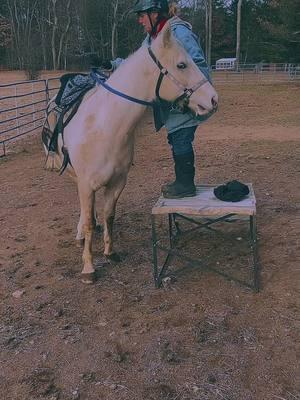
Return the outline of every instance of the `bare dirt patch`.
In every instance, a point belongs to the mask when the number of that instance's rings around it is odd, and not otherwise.
[[[66,174],[60,177],[43,169],[44,156],[38,137],[15,145],[8,157],[0,159],[1,199],[0,308],[0,382],[1,398],[8,400],[59,399],[178,400],[241,400],[298,399],[300,394],[297,356],[299,337],[299,299],[297,290],[299,274],[299,113],[297,109],[300,87],[283,85],[256,87],[219,87],[221,104],[219,113],[199,130],[195,142],[197,158],[197,182],[220,183],[233,179],[253,183],[257,199],[259,252],[262,269],[262,291],[257,294],[204,270],[188,269],[169,286],[160,290],[154,289],[152,277],[150,215],[152,206],[158,197],[161,185],[172,178],[172,163],[165,133],[154,134],[150,115],[141,126],[136,148],[135,163],[130,172],[128,183],[119,201],[115,227],[115,244],[123,259],[118,265],[103,264],[101,237],[95,238],[94,250],[99,267],[98,280],[94,286],[80,284],[81,250],[75,247],[74,239],[78,220],[78,203],[76,189]],[[217,236],[210,234],[208,239],[198,234],[190,252],[203,251],[203,261],[214,265],[220,263],[233,269],[240,268],[234,245],[228,255],[224,252]],[[246,239],[246,233],[242,230],[232,237]],[[101,192],[97,199],[99,212],[101,208]]]

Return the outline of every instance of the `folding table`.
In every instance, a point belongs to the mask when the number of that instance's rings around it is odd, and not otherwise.
[[[258,292],[259,290],[259,271],[257,241],[256,218],[256,200],[252,184],[247,184],[250,191],[249,195],[239,202],[227,202],[217,199],[212,190],[218,185],[212,185],[204,184],[196,186],[196,196],[179,199],[167,199],[161,196],[152,209],[151,219],[152,223],[153,272],[153,274],[156,288],[161,287],[163,278],[166,276],[168,268],[172,259],[176,257],[184,261],[187,265],[198,266],[210,270],[228,279],[232,280],[249,287]],[[204,265],[202,261],[191,257],[184,254],[176,248],[182,238],[192,234],[198,230],[204,229],[214,230],[212,226],[221,223],[235,222],[236,220],[246,221],[249,228],[249,248],[252,260],[251,273],[253,278],[250,283],[233,277],[229,274],[214,267]],[[168,241],[169,245],[162,244],[162,240],[158,237],[157,221],[158,217],[164,215],[168,215]],[[192,224],[194,228],[183,231],[180,226],[180,220],[186,221]],[[159,266],[159,252],[165,254],[164,260]],[[201,249],[201,240],[198,245]]]

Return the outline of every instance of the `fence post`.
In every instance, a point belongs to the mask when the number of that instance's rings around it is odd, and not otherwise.
[[[32,107],[33,111],[32,118],[34,128],[36,127],[35,114],[35,105],[33,104]],[[34,90],[34,81],[32,81],[31,84],[31,90],[32,92],[31,97],[32,103],[35,103],[34,102],[34,98],[33,94]]]
[[[46,106],[47,106],[50,100],[49,89],[49,83],[48,79],[46,80],[44,80],[45,85],[46,101]]]
[[[5,141],[3,141],[2,145],[3,143],[3,157],[7,156],[6,155],[6,150]]]
[[[19,111],[17,97],[17,86],[15,86],[15,104],[16,110],[15,115],[17,119],[17,131],[18,135],[20,133],[19,122]]]

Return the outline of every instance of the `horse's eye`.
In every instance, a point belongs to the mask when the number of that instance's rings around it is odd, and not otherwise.
[[[177,64],[177,68],[179,69],[183,69],[187,68],[187,66],[184,62],[180,62],[182,63]]]

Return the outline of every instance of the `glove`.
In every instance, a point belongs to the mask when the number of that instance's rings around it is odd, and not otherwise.
[[[98,55],[94,54],[92,54],[89,58],[89,63],[91,68],[94,69],[98,69],[98,68],[110,71],[111,69],[112,71],[112,64],[110,60],[106,59],[101,59]]]
[[[111,61],[107,59],[108,60],[102,60],[100,63],[100,68],[106,70],[112,70],[112,65]]]

